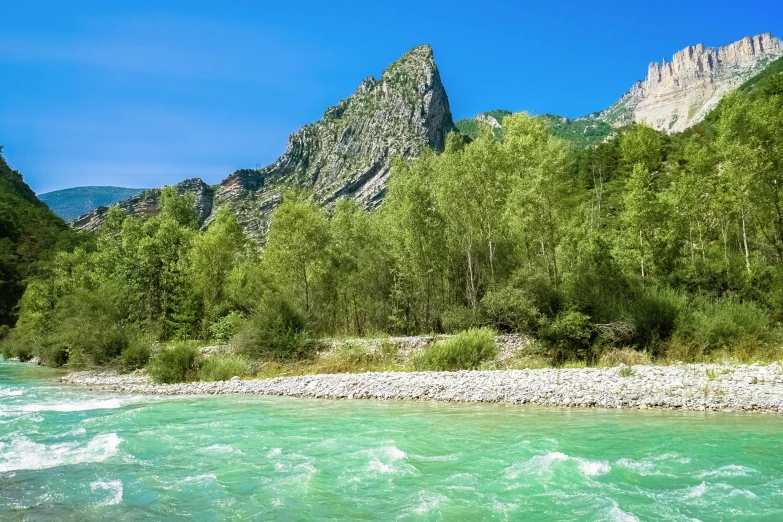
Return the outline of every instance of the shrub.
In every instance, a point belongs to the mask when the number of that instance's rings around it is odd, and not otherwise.
[[[252,315],[232,341],[242,353],[252,357],[271,358],[281,360],[300,358],[308,354],[308,350],[312,345],[308,340],[305,317],[287,302],[282,299],[268,304]]]
[[[482,310],[485,318],[499,329],[505,331],[532,333],[538,326],[541,314],[531,298],[524,291],[514,288],[505,288],[500,290],[488,292],[481,301]]]
[[[234,312],[230,312],[230,313],[219,319],[209,327],[210,333],[214,341],[218,343],[225,344],[235,335],[239,332],[244,321],[244,317],[240,313]]]
[[[149,343],[145,340],[139,339],[133,341],[128,348],[123,351],[120,356],[120,365],[123,371],[130,372],[145,367],[149,362],[151,355],[151,349]]]
[[[225,354],[227,355],[217,355],[204,359],[198,371],[198,378],[202,381],[225,381],[230,379],[235,376],[244,377],[249,375],[251,366],[250,362],[245,356]]]
[[[760,343],[767,343],[771,335],[770,324],[768,313],[753,302],[742,302],[730,298],[713,301],[694,312],[689,318],[678,325],[677,336],[682,340],[692,342],[706,354],[717,349],[734,347],[744,341],[754,341]]]
[[[547,349],[548,355],[555,364],[562,364],[567,361],[577,359],[586,359],[589,355],[589,349],[592,337],[592,328],[589,316],[575,311],[565,311],[559,313],[553,321],[543,323],[539,333],[541,339]]]
[[[198,348],[188,343],[181,342],[162,348],[150,358],[147,368],[148,373],[154,382],[168,384],[172,383],[187,382],[195,380],[201,361],[201,357]]]
[[[669,339],[674,332],[679,319],[686,309],[687,301],[684,295],[668,288],[661,289],[648,289],[631,302],[629,307],[635,329],[635,339],[639,345],[646,346],[656,341]]]
[[[484,362],[497,356],[498,348],[495,339],[495,332],[488,328],[472,328],[458,334],[451,338],[437,343],[432,347],[418,354],[413,361],[415,369],[419,371],[452,371],[476,369]]]
[[[468,329],[477,325],[477,318],[473,311],[466,307],[459,306],[455,306],[444,311],[441,316],[441,321],[444,332],[453,333]]]

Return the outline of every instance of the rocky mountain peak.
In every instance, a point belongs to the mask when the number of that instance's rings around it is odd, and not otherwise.
[[[410,50],[384,70],[378,80],[371,76],[363,79],[352,95],[327,109],[321,120],[307,125],[289,136],[285,153],[272,164],[262,169],[241,169],[228,176],[217,189],[205,225],[213,220],[219,207],[228,206],[251,234],[262,241],[269,224],[268,216],[282,199],[282,194],[291,187],[312,191],[314,202],[329,207],[342,197],[355,198],[368,208],[376,207],[383,199],[392,159],[397,155],[410,159],[417,157],[426,147],[443,150],[447,133],[454,128],[448,100],[430,45],[421,45]],[[73,223],[77,228],[94,229],[101,221],[101,211],[97,210]],[[132,203],[119,203],[128,213],[146,212],[138,202]]]
[[[649,65],[645,79],[637,82],[618,102],[593,117],[616,126],[637,122],[644,122],[659,130],[670,132],[681,131],[701,121],[718,103],[727,92],[734,89],[759,72],[771,61],[783,55],[783,42],[768,32],[753,37],[747,36],[739,40],[717,48],[699,44],[687,47],[675,53],[670,61],[653,62]]]

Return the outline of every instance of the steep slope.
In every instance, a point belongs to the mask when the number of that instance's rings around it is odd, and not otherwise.
[[[615,126],[644,122],[656,129],[668,132],[679,132],[703,120],[726,93],[736,88],[763,70],[770,62],[783,55],[783,42],[768,32],[754,37],[748,36],[740,40],[718,48],[706,47],[702,44],[687,47],[673,55],[671,61],[654,62],[649,65],[646,78],[635,83],[630,90],[608,109],[579,119],[584,120],[594,119]]]
[[[0,147],[0,337],[3,325],[11,325],[15,321],[14,308],[24,291],[26,279],[35,274],[37,261],[46,256],[53,250],[59,248],[68,249],[76,239],[76,233],[69,229],[65,222],[51,211],[45,204],[38,200],[34,193],[24,181],[21,174],[10,167],[2,155],[2,147]]]
[[[328,207],[341,197],[355,198],[368,208],[378,205],[383,197],[392,159],[397,155],[407,158],[415,158],[427,147],[442,151],[447,134],[453,127],[448,99],[429,45],[422,45],[409,51],[385,70],[379,79],[369,77],[361,82],[354,94],[326,110],[321,120],[307,125],[289,137],[285,153],[272,164],[262,169],[242,169],[231,174],[219,186],[209,207],[211,214],[205,221],[209,225],[219,207],[228,206],[252,235],[262,240],[268,226],[268,216],[281,200],[284,192],[292,187],[311,191],[316,202]],[[143,193],[119,205],[129,213],[141,215],[156,212],[156,196],[146,197]],[[105,209],[100,209],[78,219],[74,224],[76,228],[93,229],[100,225]]]
[[[161,192],[160,187],[143,191],[116,204],[127,214],[142,217],[150,217],[156,215],[160,209],[159,203]],[[214,192],[213,188],[198,178],[192,178],[176,184],[179,194],[189,192],[194,194],[197,213],[200,225],[204,222],[212,211]],[[73,221],[73,227],[79,230],[93,231],[99,228],[109,207],[105,206],[100,206],[85,214],[80,216]]]
[[[47,204],[52,211],[66,221],[71,221],[101,206],[109,206],[138,194],[146,189],[105,186],[87,186],[71,188],[39,194],[38,199]]]

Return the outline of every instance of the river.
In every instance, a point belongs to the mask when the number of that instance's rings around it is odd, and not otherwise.
[[[759,414],[583,409],[405,402],[305,400],[292,398],[227,396],[190,398],[114,395],[54,384],[55,370],[20,363],[0,362],[0,520],[292,520],[315,519],[414,520],[783,520],[783,416]]]

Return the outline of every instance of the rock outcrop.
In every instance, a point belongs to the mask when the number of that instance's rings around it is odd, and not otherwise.
[[[369,77],[363,80],[352,95],[326,110],[321,120],[307,125],[289,137],[285,153],[271,165],[261,169],[244,169],[236,171],[224,179],[216,191],[205,221],[206,226],[213,220],[219,208],[226,206],[236,213],[240,221],[252,236],[262,241],[268,227],[270,213],[280,202],[285,191],[293,187],[311,191],[315,202],[329,208],[339,199],[345,197],[356,199],[369,209],[378,205],[383,199],[392,160],[397,154],[407,159],[416,158],[426,147],[442,151],[447,134],[453,127],[448,99],[429,45],[422,45],[409,51],[385,70],[379,79]],[[121,208],[135,215],[147,215],[153,212],[158,198],[141,195],[119,204]],[[76,228],[91,230],[99,226],[104,210],[98,209],[74,222]]]
[[[681,131],[703,120],[726,93],[736,88],[760,71],[773,60],[783,55],[783,42],[768,32],[754,37],[748,36],[740,40],[718,48],[706,47],[702,44],[688,47],[674,54],[671,61],[654,62],[649,65],[646,78],[635,83],[630,90],[608,109],[580,119],[595,119],[617,126],[633,123],[645,123],[656,129],[668,132]]]
[[[143,218],[152,217],[160,211],[160,202],[161,188],[157,188],[144,191],[116,204],[127,214]],[[180,194],[188,192],[194,194],[196,211],[199,224],[204,223],[212,211],[214,190],[199,178],[193,178],[181,182],[175,185]],[[78,230],[95,231],[102,224],[109,207],[101,206],[82,216],[73,221],[72,226]]]

